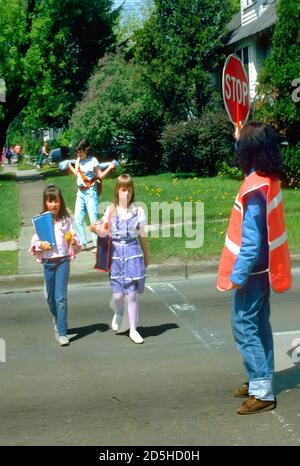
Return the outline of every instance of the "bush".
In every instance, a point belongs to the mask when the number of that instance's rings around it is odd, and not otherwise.
[[[161,137],[161,143],[164,151],[163,158],[163,162],[166,168],[173,172],[186,171],[192,171],[196,174],[202,176],[215,176],[222,168],[225,161],[229,168],[236,166],[234,153],[233,128],[226,115],[222,109],[218,109],[206,108],[200,118],[188,121],[166,126]]]
[[[288,146],[282,150],[283,162],[283,169],[284,173],[283,182],[284,185],[293,188],[300,186],[300,142],[295,145]]]
[[[190,121],[186,121],[174,124],[170,124],[165,127],[162,133],[160,141],[163,148],[163,156],[162,161],[163,167],[172,172],[184,172],[194,170],[196,174],[197,172],[195,165],[196,162],[194,153],[198,143],[198,130],[199,120],[194,120]]]
[[[222,167],[224,161],[231,167],[235,166],[234,143],[232,134],[233,132],[233,126],[228,120],[228,118],[224,110],[220,109],[214,109],[206,108],[203,113],[199,121],[198,134],[198,143],[194,154],[197,161],[198,171],[198,175],[203,176],[215,176]]]
[[[241,180],[245,177],[244,176],[240,169],[236,166],[232,166],[228,165],[225,161],[224,163],[223,161],[222,166],[218,173],[218,176],[223,177],[227,177],[233,179]]]

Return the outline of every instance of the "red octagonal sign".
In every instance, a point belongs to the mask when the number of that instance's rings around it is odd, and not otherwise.
[[[243,125],[247,120],[250,110],[249,87],[247,76],[242,62],[236,55],[230,55],[226,60],[223,70],[222,86],[223,92],[223,98],[226,110],[232,123],[238,125],[240,121]]]

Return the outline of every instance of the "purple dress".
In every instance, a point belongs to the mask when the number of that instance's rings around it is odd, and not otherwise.
[[[138,210],[134,209],[129,219],[123,219],[116,215],[112,217],[111,225],[112,243],[112,258],[110,272],[110,281],[113,293],[123,293],[128,294],[134,292],[142,293],[144,290],[146,271],[143,254],[138,237],[140,226],[138,222]]]

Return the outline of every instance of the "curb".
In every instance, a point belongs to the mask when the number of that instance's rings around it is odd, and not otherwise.
[[[213,259],[185,263],[178,261],[174,263],[162,264],[153,264],[148,267],[147,272],[147,280],[153,281],[166,280],[186,280],[199,277],[204,274],[217,274],[219,260],[212,258]],[[35,290],[41,290],[44,286],[44,279],[42,271],[37,274],[20,274],[8,276],[0,276],[0,294],[8,294],[16,292],[29,292]],[[71,270],[69,285],[96,284],[109,285],[108,274],[99,271],[91,270],[83,272],[72,272],[72,267]],[[292,269],[300,269],[300,254],[295,254],[291,256]]]
[[[170,279],[189,279],[207,273],[217,273],[218,262],[215,258],[210,260],[188,263],[179,262],[170,264],[153,264],[148,267],[147,272],[147,279],[155,281]],[[23,274],[7,276],[0,276],[0,294],[8,294],[17,291],[29,291],[43,288],[44,284],[44,279],[42,271],[38,274]],[[109,284],[108,274],[99,271],[73,272],[71,268],[69,283],[70,285],[89,284],[95,283],[104,285]]]

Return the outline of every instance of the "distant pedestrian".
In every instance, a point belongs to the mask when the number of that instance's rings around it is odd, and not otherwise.
[[[11,165],[11,161],[14,154],[14,146],[11,145],[7,148],[6,153],[6,157],[9,165]]]
[[[4,167],[4,163],[5,159],[6,151],[5,147],[3,147],[1,152],[0,155],[0,164],[3,168]]]
[[[138,295],[144,292],[146,270],[149,260],[147,241],[144,227],[146,220],[144,209],[137,206],[134,202],[135,198],[133,181],[130,175],[124,174],[118,177],[115,187],[114,194],[114,201],[112,205],[108,207],[100,223],[92,224],[91,229],[96,232],[99,236],[107,234],[109,228],[112,239],[111,256],[111,264],[109,276],[113,295],[114,307],[116,311],[112,323],[112,329],[116,332],[120,328],[124,314],[125,296],[127,297],[128,313],[130,328],[129,336],[133,342],[139,344],[143,343],[143,339],[137,330],[138,318]]]
[[[22,148],[20,144],[16,144],[14,148],[14,150],[16,157],[16,162],[17,164],[20,160],[21,162],[22,156]]]
[[[109,167],[102,171],[99,164],[98,160],[94,157],[88,154],[88,152],[90,145],[86,138],[79,140],[76,150],[78,158],[77,157],[75,168],[69,163],[69,169],[77,179],[77,185],[78,189],[76,199],[74,218],[80,241],[84,250],[87,246],[87,241],[85,227],[85,216],[87,212],[89,216],[90,223],[94,223],[97,219],[98,211],[98,180],[101,182],[115,167],[114,161],[110,163]],[[96,252],[97,235],[93,233],[93,239],[94,247],[93,252]]]
[[[13,145],[9,145],[7,149],[6,148],[6,153],[5,155],[7,159],[8,164],[10,165],[12,161],[12,159],[14,155],[14,147]]]
[[[48,142],[44,142],[42,146],[39,148],[38,153],[37,164],[37,168],[41,169],[45,160],[48,156]]]
[[[38,261],[43,263],[46,292],[48,305],[53,318],[55,332],[55,336],[61,346],[65,346],[69,344],[67,333],[67,291],[70,267],[70,260],[81,250],[81,246],[76,236],[75,230],[68,212],[60,189],[54,185],[50,185],[44,190],[43,197],[43,212],[49,211],[52,213],[56,245],[53,249],[48,241],[40,241],[36,233],[33,235],[29,251],[31,255],[35,255]]]
[[[236,129],[236,134],[239,139],[237,143],[237,154],[239,165],[245,176],[233,206],[224,247],[221,258],[218,274],[218,289],[222,291],[233,289],[232,304],[232,329],[237,348],[243,357],[247,381],[242,387],[236,388],[234,395],[238,397],[247,397],[238,410],[238,414],[247,415],[270,410],[277,407],[273,389],[274,356],[273,339],[270,321],[270,285],[275,292],[286,292],[291,286],[290,261],[284,217],[282,197],[279,178],[281,174],[282,162],[275,131],[269,126],[259,122],[252,121],[244,126],[240,133]]]

